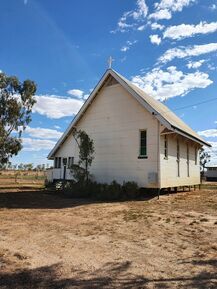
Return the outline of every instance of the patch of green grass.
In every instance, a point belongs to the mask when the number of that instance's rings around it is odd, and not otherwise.
[[[201,187],[201,189],[213,190],[217,190],[217,185],[215,184],[202,184]]]

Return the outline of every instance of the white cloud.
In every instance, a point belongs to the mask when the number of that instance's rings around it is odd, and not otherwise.
[[[154,44],[159,45],[161,43],[161,39],[158,35],[154,34],[156,35],[150,35],[149,37],[152,44]]]
[[[136,42],[137,44],[137,40],[133,41],[128,41],[127,40],[126,45],[123,46],[120,50],[123,52],[125,52],[129,50],[131,46],[133,46]]]
[[[32,137],[36,138],[45,139],[57,139],[61,137],[62,136],[62,132],[53,129],[43,128],[39,128],[41,127],[34,128],[27,126],[25,130],[25,134],[26,133]]]
[[[197,56],[217,51],[217,43],[208,43],[210,44],[198,45],[190,46],[177,48],[173,48],[168,50],[159,58],[159,62],[161,62],[165,63],[170,61],[174,59],[175,58],[183,58],[191,56]]]
[[[68,116],[72,116],[76,114],[79,110],[83,104],[83,101],[78,99],[66,98],[60,98],[59,96],[53,95],[41,95],[39,96],[35,96],[37,102],[34,106],[33,108],[33,112],[43,115],[47,116],[48,118],[57,119]]]
[[[175,40],[180,40],[184,38],[191,37],[192,37],[197,34],[205,34],[212,33],[216,31],[217,31],[217,22],[213,22],[209,23],[205,22],[200,22],[199,24],[195,25],[183,24],[175,26],[171,26],[169,27],[164,31],[163,38],[169,38]]]
[[[51,150],[53,148],[56,143],[55,141],[44,139],[40,139],[26,138],[22,138],[23,149],[21,150],[26,151],[34,151]]]
[[[207,129],[209,130],[199,131],[198,130],[198,134],[202,136],[209,137],[217,137],[217,129]]]
[[[136,2],[137,8],[134,10],[128,11],[123,13],[122,17],[119,19],[118,26],[117,30],[111,32],[115,33],[117,31],[125,32],[132,28],[139,25],[137,24],[142,22],[141,21],[145,19],[148,13],[148,7],[146,4],[145,0],[137,0]],[[141,27],[141,24],[140,25]]]
[[[156,29],[163,30],[164,29],[164,25],[162,25],[158,23],[154,22],[155,23],[151,23],[151,29],[154,30],[158,30]]]
[[[89,97],[89,94],[85,94],[83,97],[84,101],[85,100]]]
[[[145,29],[145,25],[142,25],[138,27],[137,30],[139,31],[143,31]]]
[[[205,149],[210,155],[211,156],[209,166],[213,165],[217,165],[217,142],[208,142],[210,143],[212,147],[210,148],[205,148]]]
[[[182,96],[186,94],[192,90],[198,88],[205,88],[211,84],[212,84],[212,80],[209,79],[209,75],[201,72],[189,73],[186,74],[181,71],[178,71],[175,66],[171,66],[164,71],[159,68],[154,69],[143,76],[138,75],[132,78],[132,82],[136,85],[142,88],[145,92],[149,94],[155,98],[161,100],[161,101],[166,99],[171,98],[178,96]]]
[[[216,70],[217,68],[214,64],[207,63],[209,64],[207,65],[209,70]]]
[[[209,9],[213,11],[217,9],[217,5],[215,4],[213,4],[209,6]]]
[[[170,10],[175,12],[176,11],[182,11],[182,10],[185,6],[189,6],[192,3],[196,1],[194,0],[162,0],[158,3],[155,3],[155,7],[158,9],[170,9]]]
[[[72,89],[67,91],[68,94],[76,97],[77,98],[81,99],[83,97],[84,91],[77,89]]]
[[[160,20],[164,19],[168,20],[171,19],[172,15],[170,11],[167,9],[162,9],[160,10],[155,12],[149,15],[150,20],[152,18],[154,18],[156,20]]]
[[[148,6],[146,4],[145,0],[137,0],[137,7],[136,11],[133,12],[133,18],[136,19],[145,18],[147,16],[148,12]]]
[[[187,66],[190,70],[192,68],[196,69],[200,67],[205,61],[206,60],[201,60],[197,61],[194,61],[196,62],[190,61],[188,62]]]
[[[62,128],[60,126],[56,125],[54,125],[54,128],[58,129]]]
[[[186,7],[195,2],[195,0],[162,0],[158,3],[155,3],[155,12],[149,15],[149,18],[153,18],[157,20],[166,19],[171,19],[173,11],[174,12],[180,12],[182,11],[184,7]]]
[[[122,52],[127,52],[125,51],[129,50],[129,47],[125,46],[124,46],[120,49]]]

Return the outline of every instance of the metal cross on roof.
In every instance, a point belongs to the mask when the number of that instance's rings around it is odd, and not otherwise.
[[[108,60],[109,69],[113,68],[112,67],[112,63],[114,60],[111,55]]]

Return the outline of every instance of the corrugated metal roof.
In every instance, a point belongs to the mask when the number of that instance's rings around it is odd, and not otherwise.
[[[121,75],[119,73],[115,72],[118,76],[124,80],[137,94],[141,97],[155,110],[167,121],[174,127],[185,133],[190,135],[204,143],[209,146],[212,146],[206,142],[191,128],[165,105],[159,101],[148,95],[140,88],[125,78]]]

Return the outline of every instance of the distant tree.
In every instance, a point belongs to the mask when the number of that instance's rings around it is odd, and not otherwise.
[[[72,166],[72,173],[74,174],[75,178],[82,180],[82,179],[86,182],[88,182],[90,175],[89,169],[91,165],[94,158],[94,145],[93,141],[88,135],[85,131],[73,129],[73,136],[78,146],[79,150],[79,159],[78,164]]]
[[[18,166],[18,170],[23,170],[24,168],[23,162],[22,164],[21,162]]]
[[[5,164],[7,163],[1,164],[0,162],[0,170],[5,170],[7,165]]]
[[[37,171],[40,171],[41,169],[41,165],[40,164],[35,167]]]
[[[46,168],[45,164],[38,164],[35,168],[36,171],[44,171]]]
[[[201,148],[200,151],[200,168],[202,177],[204,177],[204,173],[206,166],[207,163],[210,162],[210,157],[211,157],[209,153],[207,151],[206,152],[204,148]]]
[[[6,166],[8,170],[12,169],[12,164],[9,160],[6,165]]]
[[[17,168],[17,164],[14,164],[13,167],[14,170],[18,169]]]
[[[9,158],[16,154],[20,151],[22,147],[21,142],[21,137],[22,133],[31,120],[31,116],[32,108],[35,103],[34,95],[36,91],[36,86],[34,82],[30,80],[26,80],[22,83],[14,76],[8,76],[4,73],[0,73],[0,164],[4,164],[7,163]]]
[[[31,163],[27,163],[29,164],[24,164],[24,170],[28,170],[29,171],[33,169],[33,164]]]

